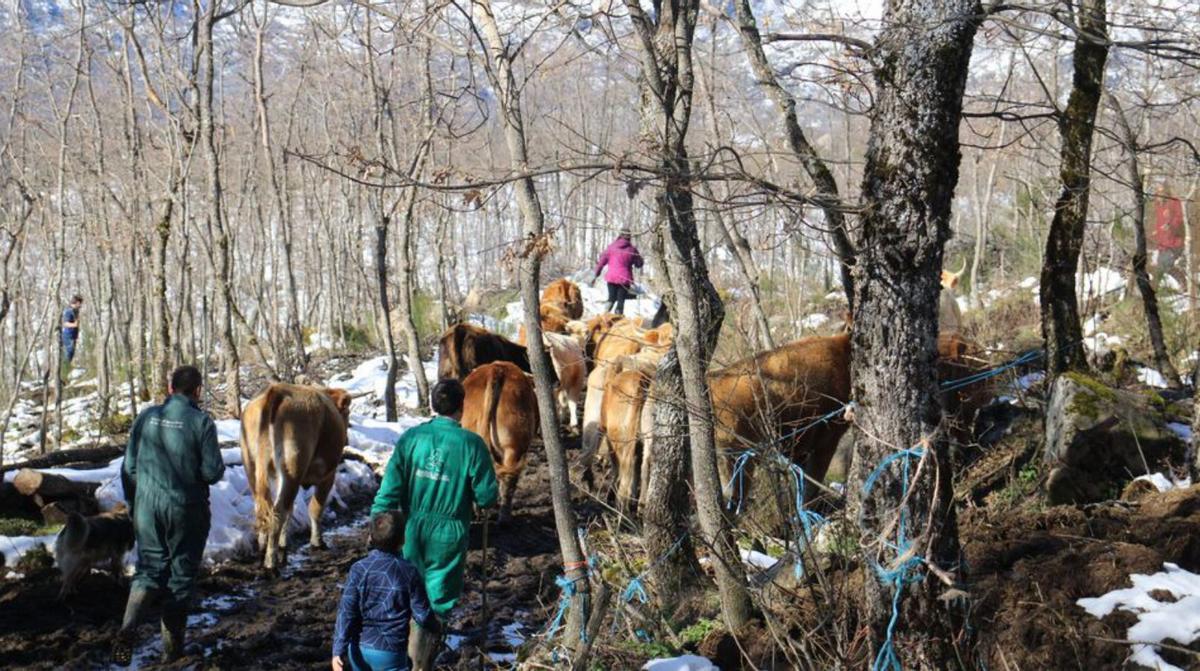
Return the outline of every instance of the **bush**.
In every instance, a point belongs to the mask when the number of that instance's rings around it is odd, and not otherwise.
[[[357,325],[346,324],[342,333],[344,345],[349,351],[356,352],[366,351],[373,347],[372,337],[366,330]]]
[[[113,413],[101,418],[97,422],[97,428],[103,435],[110,436],[118,436],[126,434],[131,430],[133,423],[133,417],[125,413]]]

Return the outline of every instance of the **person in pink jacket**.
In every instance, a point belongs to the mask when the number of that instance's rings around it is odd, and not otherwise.
[[[608,287],[608,301],[606,310],[618,314],[623,314],[625,299],[632,295],[630,289],[633,283],[633,268],[640,268],[644,265],[642,257],[630,239],[630,231],[622,230],[616,240],[610,244],[600,256],[596,265],[593,283],[599,278],[602,270],[607,266],[608,270],[604,277]]]

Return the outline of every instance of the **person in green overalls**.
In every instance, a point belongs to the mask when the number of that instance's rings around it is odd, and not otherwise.
[[[438,382],[431,391],[431,406],[437,417],[405,432],[397,441],[372,508],[372,515],[399,509],[406,521],[404,556],[422,576],[435,618],[444,620],[461,597],[468,546],[469,526],[473,516],[473,506],[487,508],[497,504],[498,487],[491,456],[482,438],[460,425],[465,392],[459,380],[446,379]],[[438,642],[437,629],[418,626],[413,627],[409,648],[415,671],[431,670]]]
[[[203,378],[195,366],[181,366],[171,374],[168,400],[141,413],[132,427],[121,470],[126,500],[130,502],[139,556],[122,625],[113,645],[113,661],[120,665],[130,664],[136,641],[136,629],[152,602],[163,597],[161,617],[164,662],[173,661],[182,655],[188,604],[202,558],[210,526],[209,486],[221,480],[225,468],[219,448],[215,423],[198,405]]]

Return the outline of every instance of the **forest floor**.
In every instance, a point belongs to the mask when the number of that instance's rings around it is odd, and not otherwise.
[[[325,534],[328,549],[311,549],[299,534],[280,577],[268,577],[251,558],[222,561],[203,573],[197,586],[196,604],[189,619],[187,656],[175,664],[158,668],[253,669],[328,669],[333,629],[342,582],[351,564],[365,554],[365,511],[370,501],[349,501]],[[512,665],[516,647],[543,627],[556,597],[554,582],[559,566],[547,469],[542,452],[534,451],[516,496],[512,523],[489,529],[487,641],[481,640],[483,567],[482,523],[473,524],[465,593],[448,628],[447,648],[440,657],[438,666],[478,668],[482,656],[487,668]],[[0,657],[6,668],[53,669],[108,668],[109,647],[122,617],[127,589],[104,574],[94,573],[83,580],[78,595],[58,602],[59,576],[55,569],[45,565],[17,579],[0,579]],[[134,667],[154,665],[160,646],[156,624],[142,626],[143,644]]]

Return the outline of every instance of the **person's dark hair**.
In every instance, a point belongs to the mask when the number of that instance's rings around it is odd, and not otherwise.
[[[396,554],[401,548],[404,540],[404,526],[399,514],[393,511],[389,511],[375,515],[370,522],[368,541],[368,548]]]
[[[460,381],[452,379],[445,379],[437,382],[431,392],[431,407],[437,415],[450,416],[455,415],[462,409],[465,397],[465,390]]]
[[[72,297],[71,302],[74,303],[83,303],[84,300],[81,294],[76,294]]]
[[[194,395],[202,384],[203,380],[201,372],[194,366],[188,365],[177,367],[172,373],[170,383],[174,393],[190,396]]]

